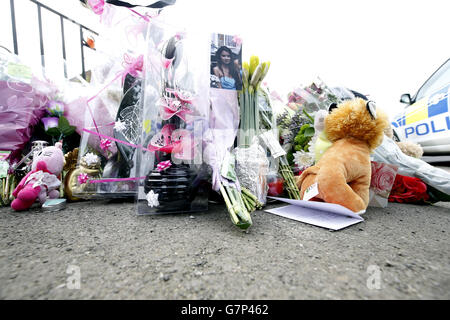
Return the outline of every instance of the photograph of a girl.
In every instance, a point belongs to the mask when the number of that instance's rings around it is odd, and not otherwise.
[[[211,87],[232,90],[242,90],[241,65],[241,48],[233,48],[239,50],[238,53],[234,53],[228,46],[222,44],[215,52],[211,54]],[[213,44],[212,48],[216,47]]]

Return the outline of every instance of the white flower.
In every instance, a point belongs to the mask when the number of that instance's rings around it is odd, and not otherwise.
[[[96,155],[92,153],[87,153],[84,157],[84,159],[87,165],[90,166],[92,164],[98,164],[99,162],[99,157]]]
[[[124,123],[119,119],[115,122],[114,127],[114,129],[119,132],[122,132],[125,128],[126,130],[126,127]]]
[[[300,170],[303,170],[310,166],[314,164],[314,158],[310,153],[300,150],[302,151],[297,151],[294,155],[294,163],[298,166]]]
[[[148,202],[148,206],[153,207],[155,207],[159,206],[158,196],[160,196],[152,191],[154,190],[150,190],[147,195],[146,198],[146,199]]]

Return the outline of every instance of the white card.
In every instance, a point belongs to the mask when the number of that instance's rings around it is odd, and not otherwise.
[[[318,187],[318,186],[317,182],[307,188],[304,193],[303,198],[304,201],[307,201],[313,198],[319,194]]]
[[[267,131],[259,135],[259,136],[263,141],[266,146],[270,151],[273,158],[276,158],[281,156],[286,155],[286,151],[283,149],[278,141],[275,137],[273,131]]]
[[[340,205],[336,204],[321,202],[289,199],[285,198],[269,197],[270,198],[285,202],[291,204],[291,205],[265,210],[264,211],[291,219],[333,230],[339,230],[354,224],[364,221],[364,219],[359,215],[365,212],[365,210],[356,213]]]

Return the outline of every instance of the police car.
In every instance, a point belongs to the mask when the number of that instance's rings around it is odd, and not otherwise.
[[[417,143],[422,146],[425,155],[450,155],[450,113],[449,102],[450,80],[450,58],[442,66],[433,73],[431,77],[427,80],[412,98],[409,93],[401,96],[400,102],[408,104],[402,112],[394,117],[392,124],[395,137],[400,141],[409,141]]]

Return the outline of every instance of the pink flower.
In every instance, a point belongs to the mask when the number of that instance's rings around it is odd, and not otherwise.
[[[64,114],[65,104],[62,102],[61,101],[51,100],[49,103],[47,108],[50,115],[55,116],[61,116]]]
[[[88,180],[89,176],[86,173],[82,173],[78,175],[77,179],[79,184],[85,184]]]
[[[169,120],[172,116],[176,115],[185,122],[187,122],[186,115],[193,113],[189,106],[191,99],[189,95],[187,94],[182,95],[182,94],[176,91],[170,91],[167,89],[168,93],[172,93],[173,97],[167,94],[162,97],[160,101],[160,114],[163,120]]]
[[[44,125],[45,132],[49,130],[47,129],[54,128],[58,127],[59,119],[58,117],[45,117],[41,119]]]
[[[167,153],[178,152],[181,146],[181,141],[177,141],[172,139],[172,135],[176,128],[174,124],[165,124],[161,131],[153,136],[147,148],[151,151],[161,151]]]
[[[193,159],[194,155],[194,140],[190,131],[185,129],[175,129],[175,124],[166,124],[161,130],[161,131],[153,136],[147,148],[150,151],[159,151],[167,153],[172,153],[176,158],[188,160]]]
[[[165,58],[163,58],[163,65],[165,69],[168,69],[171,65],[174,59],[174,58],[169,59]]]
[[[101,139],[100,144],[100,148],[105,151],[109,151],[109,149],[111,146],[111,141],[107,139]]]
[[[387,198],[388,197],[394,183],[397,171],[397,167],[389,164],[380,163],[376,162],[371,162],[372,169],[371,182],[370,188],[377,194],[383,196]]]

